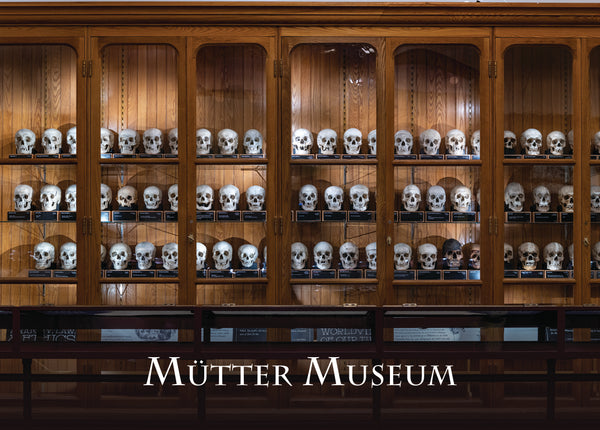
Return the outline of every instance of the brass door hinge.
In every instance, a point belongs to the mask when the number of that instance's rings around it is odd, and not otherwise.
[[[497,76],[497,62],[495,61],[489,61],[488,64],[488,74],[489,78],[496,78]]]
[[[82,77],[91,77],[92,75],[92,62],[90,59],[89,61],[83,60],[82,63]]]

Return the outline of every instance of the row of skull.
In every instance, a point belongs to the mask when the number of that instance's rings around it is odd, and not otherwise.
[[[40,270],[45,269],[50,269],[55,260],[55,247],[51,243],[43,241],[34,246],[33,257],[35,261],[35,267]],[[60,268],[67,270],[71,270],[76,269],[77,263],[77,248],[75,242],[69,242],[62,244],[59,250]]]
[[[447,239],[442,246],[443,267],[447,269],[460,269],[463,264],[463,246],[455,239]],[[426,270],[434,270],[438,262],[438,248],[433,244],[429,243],[425,243],[417,246],[416,259],[419,269]],[[394,247],[394,266],[395,270],[407,270],[411,268],[413,256],[411,247],[405,243],[397,243]],[[476,270],[480,269],[480,244],[471,244],[469,254],[468,267]]]
[[[49,184],[44,186],[40,189],[39,198],[40,207],[42,211],[54,211],[59,209],[62,196],[62,191],[58,186]],[[18,184],[14,190],[14,202],[16,211],[27,211],[32,210],[32,205],[34,193],[33,187],[26,184]],[[76,211],[76,184],[71,184],[65,191],[65,203],[67,211]]]
[[[540,155],[543,149],[543,135],[538,129],[530,128],[521,133],[518,141],[515,133],[505,129],[503,138],[504,142],[504,149],[505,153],[517,153],[517,144],[520,143],[522,152],[528,155]],[[549,133],[546,137],[546,146],[548,154],[557,155],[562,155],[566,152],[568,143],[571,153],[573,150],[573,130],[569,131],[566,136],[563,132],[556,130]]]
[[[306,155],[311,154],[314,140],[312,132],[303,128],[297,128],[292,135],[292,139],[293,153],[297,155]],[[323,129],[317,133],[317,143],[320,154],[329,155],[335,154],[337,150],[337,132],[332,129]],[[362,145],[362,132],[356,128],[348,128],[343,135],[343,146],[346,154],[360,154]],[[376,154],[376,130],[373,130],[368,133],[368,146],[370,154]]]
[[[354,211],[366,211],[370,200],[368,187],[363,185],[358,184],[351,187],[349,191],[350,200]],[[307,184],[302,186],[299,192],[299,205],[302,210],[307,211],[313,211],[317,209],[318,201],[318,190],[313,184]],[[344,197],[344,191],[341,187],[335,186],[329,186],[324,192],[325,201],[329,210],[337,211],[342,209]]]
[[[515,182],[511,182],[507,184],[504,193],[504,200],[506,209],[513,212],[523,212],[525,205],[525,193],[522,185]],[[540,212],[546,212],[550,211],[551,195],[550,190],[544,186],[538,186],[533,189],[533,194],[535,211]],[[574,189],[572,185],[564,185],[559,190],[558,195],[560,210],[566,212],[574,212]],[[591,204],[593,212],[600,212],[600,187],[594,185],[591,190],[591,194],[592,200]]]
[[[469,212],[474,205],[473,196],[471,191],[467,186],[458,185],[453,188],[450,193],[450,199],[453,211],[461,212]],[[402,198],[402,203],[404,211],[414,212],[419,210],[422,199],[420,188],[413,184],[409,184],[403,189]],[[440,212],[445,210],[446,200],[446,192],[444,188],[436,185],[428,188],[426,198],[427,208],[429,211]]]
[[[50,128],[44,131],[42,137],[41,144],[44,154],[60,154],[62,147],[63,135],[58,129]],[[17,154],[31,154],[33,153],[36,141],[36,135],[32,130],[26,129],[21,129],[16,132],[14,142]],[[77,144],[76,127],[72,127],[67,131],[66,138],[66,144],[68,149],[68,153],[72,154],[76,154],[77,150]]]
[[[315,266],[319,269],[324,270],[331,269],[334,254],[332,245],[325,241],[321,241],[314,246],[313,251],[313,259]],[[357,269],[359,261],[359,247],[352,242],[346,242],[339,247],[339,255],[340,263],[343,269]],[[291,266],[293,270],[301,270],[307,267],[309,255],[307,246],[300,242],[296,242],[291,245]],[[365,250],[369,269],[376,270],[377,266],[376,260],[377,254],[375,242],[366,245]]]
[[[557,242],[550,242],[543,248],[543,257],[546,269],[551,271],[558,270],[562,270],[565,258],[565,254],[563,246]],[[538,246],[532,242],[524,242],[518,246],[518,255],[520,266],[523,270],[532,270],[536,269],[541,255]],[[509,243],[504,243],[504,261],[507,268],[511,267],[514,256],[514,252],[513,248]],[[573,250],[573,243],[568,248],[570,263],[572,267],[574,257]],[[600,251],[600,241],[597,246]]]
[[[230,184],[224,186],[219,189],[219,202],[223,211],[234,211],[238,208],[240,200],[240,190],[235,186]],[[262,211],[265,203],[266,193],[263,187],[256,185],[252,185],[246,191],[246,198],[247,210],[252,211]],[[212,210],[214,199],[214,191],[209,185],[201,185],[196,187],[196,209],[201,211]]]

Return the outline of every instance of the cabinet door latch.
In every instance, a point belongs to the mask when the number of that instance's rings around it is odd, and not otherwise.
[[[497,62],[495,61],[489,61],[488,64],[488,74],[489,78],[496,78],[497,76]]]
[[[83,60],[82,63],[82,77],[91,77],[92,75],[92,62],[90,59],[89,61]]]

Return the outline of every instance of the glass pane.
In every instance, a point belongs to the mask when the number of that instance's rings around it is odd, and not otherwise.
[[[592,50],[590,57],[590,130],[592,134],[582,139],[584,144],[589,141],[591,144],[591,209],[591,231],[592,235],[591,240],[590,255],[584,255],[584,262],[588,257],[591,262],[591,275],[592,281],[591,298],[593,303],[600,304],[600,289],[597,284],[600,277],[600,99],[600,48],[597,47]]]

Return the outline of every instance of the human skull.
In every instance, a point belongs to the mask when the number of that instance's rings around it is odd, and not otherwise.
[[[163,268],[167,270],[176,270],[178,267],[178,243],[166,243],[162,248],[161,252],[162,256],[162,260]]]
[[[55,185],[46,185],[40,189],[40,199],[41,207],[43,211],[54,211],[58,210],[60,204],[61,198],[61,192],[60,188]]]
[[[517,212],[522,212],[524,205],[524,198],[525,200],[524,190],[520,183],[512,182],[507,184],[504,194],[504,201],[510,211]]]
[[[212,146],[212,133],[208,130],[204,128],[196,130],[196,154],[201,155],[210,154]]]
[[[302,128],[294,130],[292,138],[292,143],[294,154],[303,155],[307,155],[311,153],[311,149],[313,144],[313,139],[312,134],[309,130]]]
[[[355,185],[350,188],[350,194],[349,192],[351,203],[352,201],[353,210],[358,211],[365,211],[368,209],[369,197],[369,191],[368,187],[358,184],[360,185]]]
[[[446,194],[444,188],[436,185],[429,188],[427,192],[427,205],[429,211],[437,212],[441,212],[445,210]]]
[[[121,154],[131,155],[135,154],[140,142],[140,137],[136,130],[128,129],[124,129],[119,133],[118,138],[118,145],[120,149]]]
[[[537,267],[537,263],[540,259],[539,254],[539,249],[537,245],[531,242],[524,242],[519,246],[518,250],[518,254],[523,270],[533,270]]]
[[[551,242],[544,247],[543,254],[546,265],[546,269],[551,271],[558,270],[562,270],[562,265],[564,258],[564,251],[563,246],[559,243],[555,242]]]
[[[16,154],[32,154],[34,147],[36,139],[35,133],[31,130],[27,129],[21,129],[16,132],[15,137]]]
[[[144,270],[150,269],[152,266],[154,261],[156,250],[155,246],[152,243],[143,241],[137,244],[135,248],[135,257],[139,269]]]
[[[344,198],[344,193],[343,189],[337,186],[331,186],[326,189],[324,193],[325,197],[325,201],[329,210],[333,211],[337,211],[341,210]]]
[[[542,145],[542,135],[540,131],[536,129],[531,128],[526,130],[522,133],[520,137],[520,141],[521,147],[525,148],[526,154],[531,155],[539,155],[541,151]]]
[[[14,191],[14,195],[15,211],[27,211],[31,210],[31,207],[33,195],[33,189],[31,186],[24,184],[20,184],[15,187]]]
[[[414,212],[419,210],[420,203],[422,199],[420,190],[417,186],[413,184],[408,184],[404,189],[402,195],[402,202],[405,211]]]
[[[160,154],[162,149],[163,144],[162,137],[162,133],[159,129],[155,128],[150,128],[143,133],[143,142],[144,150],[146,154]]]
[[[574,257],[575,259],[574,252],[574,245],[572,242],[572,244],[568,246],[568,252],[570,263],[570,268],[573,268],[574,266]]]
[[[505,129],[504,134],[504,144],[505,152],[509,153],[515,151],[516,149],[516,145],[517,141],[516,134],[511,131]]]
[[[533,195],[535,203],[536,211],[541,212],[548,212],[550,209],[551,196],[550,192],[548,188],[544,186],[536,186],[533,191]]]
[[[106,128],[101,128],[100,135],[101,135],[100,150],[101,154],[104,154],[109,153],[112,151],[114,143],[114,136],[112,132],[108,129]]]
[[[323,129],[318,133],[317,138],[317,143],[321,154],[330,155],[335,154],[336,149],[337,145],[337,134],[334,130],[330,129]]]
[[[112,263],[114,269],[119,270],[127,269],[129,261],[132,255],[131,249],[127,244],[121,243],[117,243],[112,245],[109,251],[109,257]]]
[[[595,213],[600,213],[600,186],[592,186],[591,189],[591,211]]]
[[[481,249],[479,244],[472,244],[471,247],[469,259],[471,269],[480,270],[481,266]]]
[[[244,146],[246,154],[261,154],[263,146],[263,138],[261,134],[257,129],[251,129],[245,132],[243,147]]]
[[[378,269],[377,268],[377,242],[373,242],[368,244],[365,248],[366,255],[369,269],[374,270]]]
[[[447,134],[445,139],[446,147],[448,154],[457,155],[462,155],[466,154],[466,138],[464,133],[460,130],[456,129],[451,129]]]
[[[293,270],[301,270],[305,268],[308,257],[308,250],[306,246],[300,242],[296,242],[291,245],[291,266]]]
[[[171,211],[178,211],[178,184],[174,184],[169,187],[168,192],[168,201],[170,205]]]
[[[143,196],[144,202],[146,209],[151,210],[155,210],[159,209],[162,202],[162,191],[158,187],[154,186],[149,186],[144,189]]]
[[[571,130],[567,133],[567,141],[569,145],[572,154],[573,152],[574,154],[574,132],[575,131]]]
[[[567,144],[565,135],[560,131],[552,131],[547,135],[546,139],[546,143],[549,150],[550,154],[555,155],[563,155],[565,149]]]
[[[470,210],[472,199],[472,194],[471,190],[467,187],[463,186],[455,186],[451,191],[451,199],[452,205],[454,210],[460,212],[467,212]]]
[[[447,239],[443,244],[442,250],[443,252],[443,256],[446,266],[450,269],[458,269],[461,267],[463,256],[462,246],[458,240],[454,239]]]
[[[196,243],[196,270],[203,270],[205,267],[205,263],[207,255],[207,248],[203,243],[197,242]]]
[[[513,248],[510,244],[506,243],[504,243],[504,261],[506,265],[508,265],[512,264],[512,261],[514,257],[514,253]]]
[[[328,242],[322,241],[317,243],[313,249],[313,259],[317,268],[323,270],[330,269],[332,261],[333,255],[333,247]]]
[[[76,127],[72,127],[67,131],[66,138],[66,142],[69,149],[69,154],[76,154],[77,150],[77,138]]]
[[[433,129],[429,129],[424,131],[420,134],[419,139],[420,146],[424,153],[430,155],[435,155],[439,153],[439,149],[441,142],[441,136],[439,132]]]
[[[434,244],[428,243],[418,246],[418,257],[417,259],[420,264],[420,268],[424,270],[434,270],[436,266],[437,260],[437,249]]]
[[[233,250],[232,245],[225,241],[221,241],[216,243],[213,247],[212,252],[212,256],[216,271],[217,270],[225,270],[230,269],[231,263],[233,256]]]
[[[102,263],[104,263],[106,258],[107,252],[106,247],[102,244],[100,244],[100,259]]]
[[[124,186],[118,190],[117,201],[120,207],[129,209],[133,209],[135,204],[137,204],[138,200],[137,190],[132,186]]]
[[[171,152],[171,154],[178,155],[178,128],[174,128],[168,131],[168,142]]]
[[[559,190],[559,200],[562,207],[562,211],[567,212],[574,212],[574,189],[572,185],[563,185]]]
[[[214,198],[213,195],[213,190],[210,186],[206,185],[201,185],[196,187],[196,210],[211,210]]]
[[[249,187],[246,191],[246,198],[247,206],[248,210],[253,211],[262,211],[264,206],[265,200],[265,190],[262,186],[254,185]]]
[[[256,261],[258,257],[258,249],[253,245],[249,244],[245,244],[240,246],[238,250],[238,257],[242,267],[247,268],[252,268]]]
[[[600,269],[600,242],[596,242],[593,247],[592,250],[592,258],[594,262],[594,265],[596,269]]]
[[[481,141],[480,134],[480,130],[475,130],[472,135],[470,143],[471,145],[472,154],[476,155],[480,155],[480,139]]]
[[[240,193],[238,188],[233,185],[229,184],[224,186],[220,188],[219,193],[219,198],[222,210],[225,211],[235,211],[238,205],[240,198]]]
[[[351,128],[346,130],[344,134],[344,146],[346,154],[359,154],[361,150],[362,142],[362,135],[361,131],[355,128]]]
[[[394,266],[395,270],[409,270],[412,258],[412,248],[408,244],[404,243],[398,243],[394,245]]]
[[[76,195],[76,184],[71,184],[65,191],[65,202],[67,206],[67,210],[70,211],[76,211],[76,204],[77,200]]]
[[[339,251],[340,259],[343,269],[356,269],[358,265],[359,253],[359,249],[354,243],[350,242],[346,242],[340,246]]]
[[[371,130],[368,134],[368,142],[369,150],[371,155],[376,155],[377,151],[377,141],[376,130]]]
[[[67,242],[60,247],[59,260],[60,258],[62,269],[68,270],[72,270],[76,268],[77,264],[77,248],[75,242]]]
[[[107,185],[105,184],[101,184],[100,191],[101,196],[100,202],[101,200],[101,210],[110,210],[110,206],[112,201],[112,192],[111,188]]]
[[[316,187],[310,184],[305,184],[307,185],[302,186],[299,193],[299,202],[302,209],[306,211],[311,211],[315,210],[317,205],[318,199],[318,192]]]
[[[218,132],[218,145],[220,149],[220,153],[228,155],[235,154],[237,149],[238,143],[238,134],[234,130],[228,129],[223,129]]]
[[[58,129],[51,128],[44,131],[42,139],[42,145],[45,154],[59,154],[61,149],[62,141],[62,134]]]
[[[36,244],[34,248],[34,252],[33,257],[36,262],[35,269],[50,269],[54,261],[55,255],[55,249],[53,245],[47,242],[41,242]]]
[[[401,155],[407,155],[411,154],[413,146],[413,136],[409,131],[405,130],[400,130],[395,133],[394,141],[395,153]]]
[[[600,131],[599,131],[597,132],[596,132],[593,138],[592,143],[594,150],[593,152],[597,154],[600,154]]]

